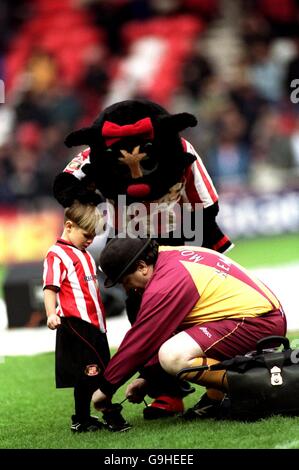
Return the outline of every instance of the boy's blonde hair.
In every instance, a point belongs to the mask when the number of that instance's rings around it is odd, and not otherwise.
[[[83,204],[76,200],[71,206],[65,209],[64,214],[64,223],[69,220],[85,231],[94,236],[102,231],[103,231],[103,218],[96,206],[89,204]]]

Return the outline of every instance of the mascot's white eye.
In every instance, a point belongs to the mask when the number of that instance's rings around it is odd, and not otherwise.
[[[152,143],[151,142],[147,142],[143,147],[144,147],[144,150],[150,150],[152,146]]]
[[[114,149],[110,148],[107,148],[105,151],[105,155],[107,159],[106,161],[110,163],[114,163],[118,160],[119,156],[119,152]]]
[[[144,176],[153,172],[158,168],[158,163],[152,159],[148,158],[150,157],[145,157],[140,163],[141,166],[143,170],[143,174]]]
[[[140,145],[140,152],[146,153],[148,155],[144,158],[151,158],[152,152],[152,148],[153,146],[151,142],[147,142]]]

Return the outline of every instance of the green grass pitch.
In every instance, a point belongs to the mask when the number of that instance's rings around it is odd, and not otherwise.
[[[248,449],[299,448],[299,418],[274,417],[253,423],[244,423],[229,421],[200,420],[196,422],[182,422],[180,417],[145,422],[142,415],[144,404],[136,405],[125,402],[123,412],[127,420],[133,425],[132,429],[124,433],[115,434],[105,430],[92,433],[73,435],[70,430],[70,417],[73,411],[73,402],[72,389],[55,390],[53,374],[54,354],[48,353],[35,356],[23,357],[7,357],[0,367],[1,387],[0,394],[1,410],[0,433],[0,448],[5,449],[147,449]],[[185,406],[192,406],[197,400],[203,389],[197,387],[196,392],[185,399]],[[115,401],[121,401],[124,397],[125,385],[116,394]]]

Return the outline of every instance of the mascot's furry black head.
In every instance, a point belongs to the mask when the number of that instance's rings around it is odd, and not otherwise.
[[[85,165],[83,171],[87,175],[87,180],[92,181],[105,198],[117,200],[118,195],[126,195],[129,202],[155,200],[166,194],[173,185],[180,181],[185,170],[196,158],[192,155],[184,152],[179,133],[188,127],[194,127],[197,123],[196,117],[188,113],[171,114],[158,104],[145,100],[127,100],[112,105],[103,110],[91,127],[83,128],[73,132],[66,138],[65,143],[68,147],[86,145],[90,147],[90,165]]]

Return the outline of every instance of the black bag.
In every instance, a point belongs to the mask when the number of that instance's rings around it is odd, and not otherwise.
[[[205,366],[191,369],[227,370],[228,391],[225,405],[223,411],[224,417],[241,420],[250,421],[278,414],[291,416],[299,415],[299,350],[291,350],[289,341],[286,337],[276,336],[269,336],[257,342],[256,351],[248,355],[235,357],[209,367]],[[276,349],[264,349],[274,344],[283,345],[284,349],[280,351]],[[188,370],[184,369],[179,375]]]

